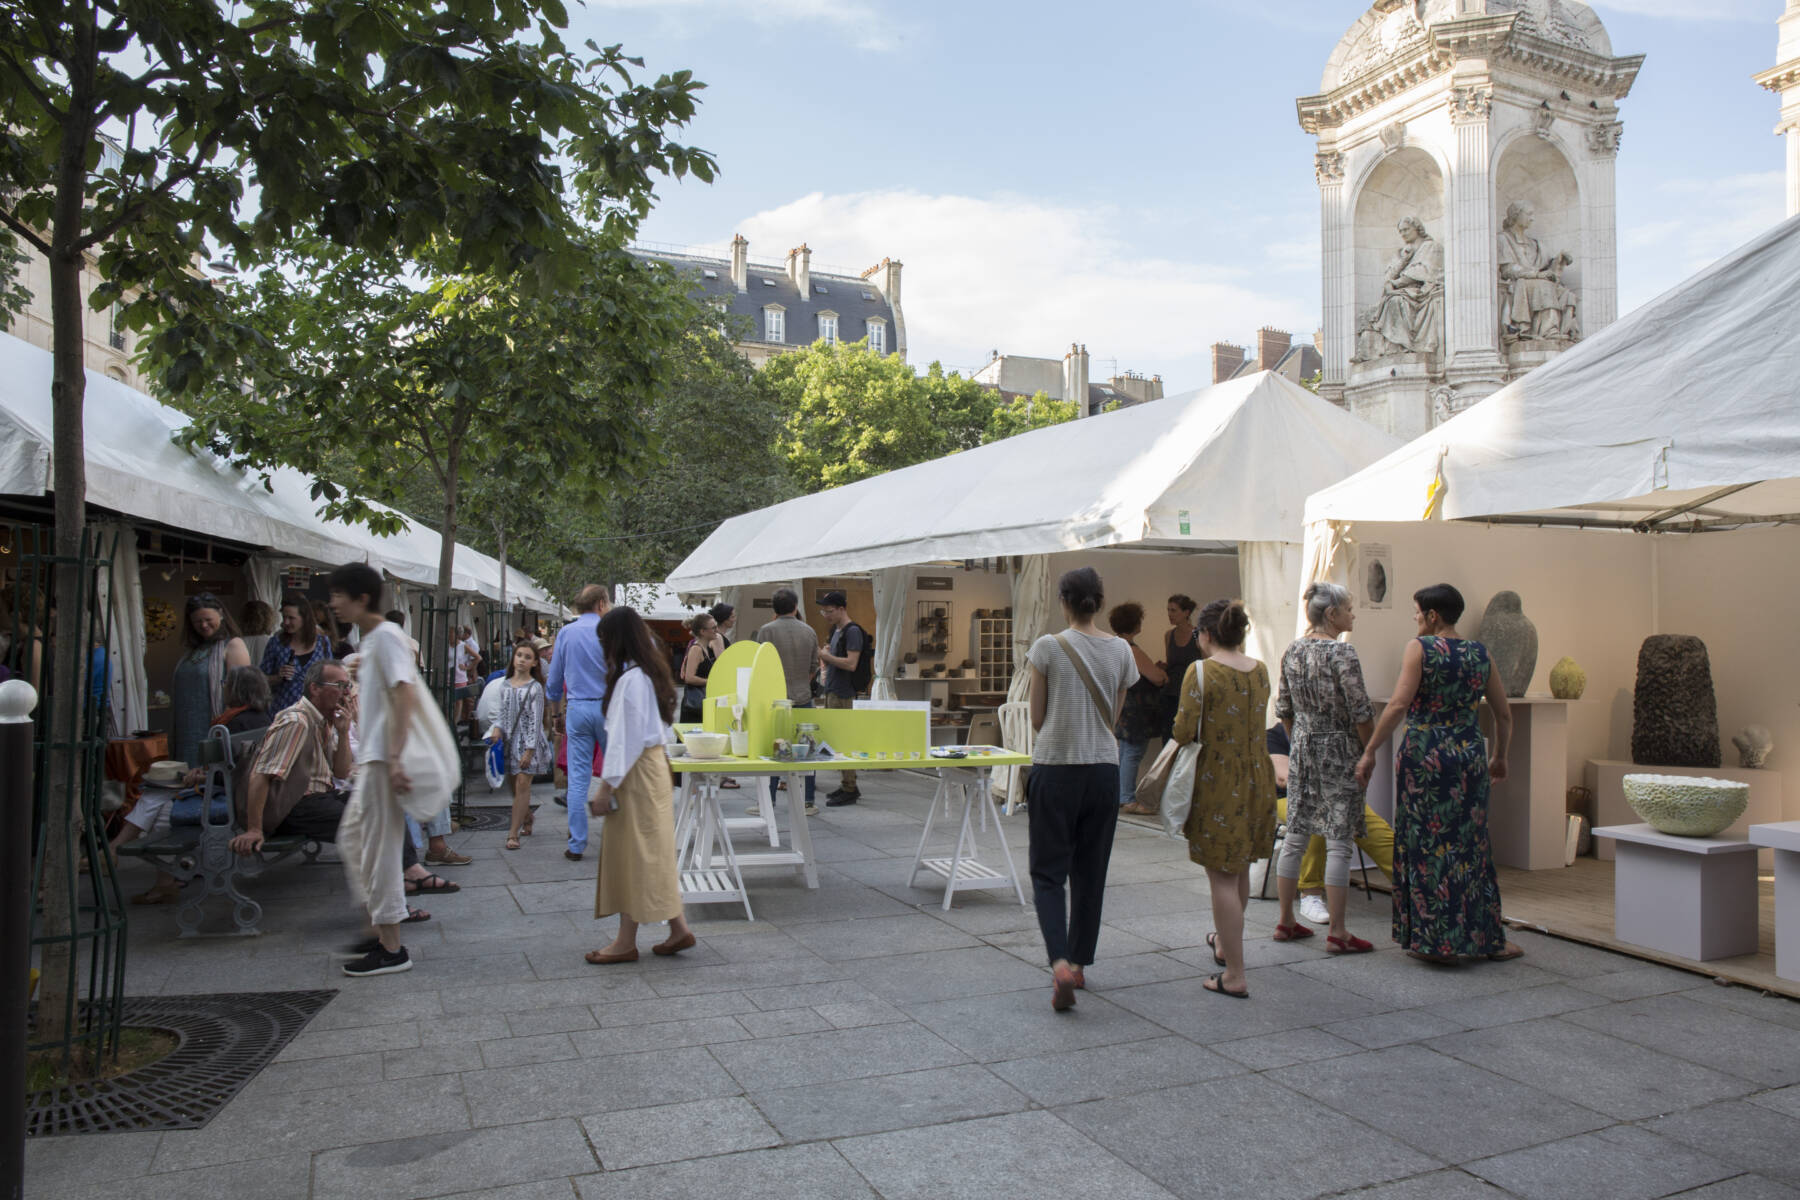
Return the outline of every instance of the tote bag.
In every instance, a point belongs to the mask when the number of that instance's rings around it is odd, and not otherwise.
[[[1177,747],[1162,798],[1160,813],[1165,834],[1173,838],[1185,840],[1184,828],[1191,809],[1200,745],[1197,741]]]
[[[410,781],[410,790],[397,797],[406,814],[423,825],[430,822],[446,810],[461,782],[461,764],[456,742],[444,716],[422,684],[415,679],[413,713],[399,763]],[[379,698],[379,702],[390,703],[390,683],[381,674],[376,655],[363,655],[360,660],[363,681],[362,694],[365,700]]]

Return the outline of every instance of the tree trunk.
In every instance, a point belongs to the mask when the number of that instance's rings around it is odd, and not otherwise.
[[[43,904],[39,936],[66,937],[74,931],[76,877],[71,873],[85,817],[81,787],[81,757],[74,748],[81,735],[81,710],[85,686],[81,647],[84,579],[75,560],[81,555],[85,525],[84,377],[84,300],[81,289],[83,219],[86,178],[87,117],[92,85],[85,54],[75,54],[61,150],[48,260],[53,328],[53,437],[54,549],[58,560],[53,583],[60,621],[44,634],[53,640],[53,703],[47,715],[53,748],[46,765],[49,775],[41,873]],[[37,1028],[37,1040],[51,1042],[67,1037],[74,1006],[71,940],[44,943]],[[73,31],[77,44],[92,43],[92,24]],[[72,1062],[73,1074],[86,1064]]]
[[[496,531],[499,555],[500,573],[500,592],[498,601],[500,609],[504,611],[506,606],[508,558],[508,544],[505,529],[496,527]]]
[[[448,614],[452,589],[459,502],[460,438],[453,433],[445,450],[445,467],[440,551],[437,586],[434,601],[445,636],[442,649],[428,648],[425,652],[438,654],[438,670],[453,671],[453,648],[456,641],[455,630],[450,627]],[[454,675],[445,676],[450,687],[454,688]]]

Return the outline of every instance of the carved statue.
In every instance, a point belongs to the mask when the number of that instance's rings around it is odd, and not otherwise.
[[[1502,338],[1509,342],[1523,339],[1570,342],[1580,339],[1578,295],[1561,284],[1563,269],[1575,261],[1568,252],[1545,253],[1537,239],[1527,234],[1535,215],[1529,204],[1509,204],[1498,245]]]
[[[1444,257],[1440,244],[1429,236],[1416,215],[1401,218],[1397,226],[1402,242],[1386,272],[1380,302],[1360,314],[1354,361],[1365,361],[1399,353],[1437,354],[1443,343],[1444,306],[1443,301]]]

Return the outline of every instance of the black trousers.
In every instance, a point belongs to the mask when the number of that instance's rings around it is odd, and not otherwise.
[[[326,792],[309,794],[302,797],[272,836],[299,836],[310,840],[333,842],[349,798],[347,793],[334,790]],[[403,869],[408,869],[419,861],[411,836],[401,838]]]
[[[1084,968],[1094,961],[1101,922],[1106,876],[1117,823],[1119,778],[1117,762],[1073,765],[1034,764],[1028,777],[1029,863],[1037,914],[1049,962],[1065,959]]]

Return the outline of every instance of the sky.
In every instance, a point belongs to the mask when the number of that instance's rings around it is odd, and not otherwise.
[[[1326,58],[1367,6],[1358,0],[1136,0],[1107,4],[1012,0],[592,0],[571,11],[571,33],[642,56],[649,75],[686,68],[707,84],[701,114],[679,137],[718,156],[715,183],[667,182],[641,232],[643,241],[724,253],[734,232],[749,239],[751,259],[778,260],[804,240],[816,269],[859,272],[886,257],[901,261],[910,362],[972,371],[995,351],[1059,358],[1073,341],[1087,345],[1095,380],[1126,370],[1162,375],[1168,395],[1209,383],[1212,342],[1251,344],[1263,324],[1307,336],[1320,324],[1319,203],[1313,172],[1315,141],[1298,127],[1294,100],[1317,92]],[[1619,104],[1625,133],[1617,165],[1621,313],[1643,303],[1782,218],[1782,149],[1773,131],[1779,103],[1750,77],[1774,64],[1780,0],[1595,0],[1616,53],[1648,56],[1631,95]]]

